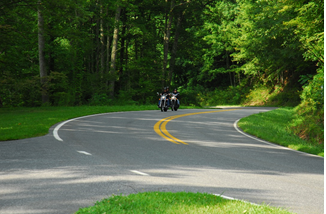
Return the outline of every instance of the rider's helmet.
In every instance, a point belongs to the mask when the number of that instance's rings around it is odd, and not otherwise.
[[[168,88],[164,87],[164,91],[165,90]]]
[[[174,89],[174,93],[178,92],[177,91],[177,89]]]

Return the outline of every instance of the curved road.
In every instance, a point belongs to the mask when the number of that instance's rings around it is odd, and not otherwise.
[[[206,192],[249,201],[253,203],[264,203],[284,208],[297,213],[324,213],[324,158],[298,152],[245,136],[234,128],[235,121],[252,114],[271,110],[274,108],[241,108],[237,109],[211,110],[180,110],[176,112],[144,111],[136,112],[111,113],[78,118],[53,126],[47,136],[16,141],[0,142],[0,213],[74,213],[80,207],[90,206],[96,201],[114,194],[127,194],[148,191],[179,191]]]

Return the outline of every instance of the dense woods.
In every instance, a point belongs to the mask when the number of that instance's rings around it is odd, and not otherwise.
[[[297,113],[318,122],[308,130],[319,129],[318,133],[323,133],[324,85],[324,1],[319,0],[143,0],[9,0],[0,2],[0,107],[55,105],[99,105],[121,103],[156,104],[156,92],[162,90],[163,85],[179,89],[184,103],[197,105],[242,104],[247,102],[252,95],[252,90],[263,88],[275,95],[269,101],[277,100],[276,104],[297,106]],[[295,127],[300,127],[296,132],[307,137],[303,119],[298,118]]]

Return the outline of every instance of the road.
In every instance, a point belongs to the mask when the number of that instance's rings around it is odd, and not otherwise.
[[[218,194],[255,203],[264,203],[279,207],[284,207],[296,213],[324,213],[324,158],[294,151],[248,137],[236,130],[234,126],[235,121],[252,114],[271,110],[274,108],[238,108],[240,109],[208,110],[181,110],[174,112],[147,111],[111,113],[79,118],[53,126],[46,136],[22,140],[1,142],[0,159],[0,213],[26,214],[31,213],[74,213],[80,207],[91,206],[97,201],[114,194],[128,194],[149,191],[180,191],[203,192]]]

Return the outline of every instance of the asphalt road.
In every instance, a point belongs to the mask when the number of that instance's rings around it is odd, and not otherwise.
[[[95,202],[114,194],[127,194],[148,191],[184,191],[213,193],[244,200],[254,203],[264,203],[284,208],[297,213],[324,213],[324,158],[297,152],[265,142],[258,141],[242,134],[235,129],[234,121],[251,114],[272,110],[272,108],[242,108],[232,111],[222,111],[204,114],[193,114],[172,119],[160,127],[160,131],[165,132],[185,143],[169,141],[155,132],[154,127],[161,119],[172,116],[216,110],[180,110],[176,112],[145,111],[103,114],[80,118],[53,126],[47,136],[21,140],[0,142],[0,214],[56,213],[73,213],[81,207],[90,206]]]

